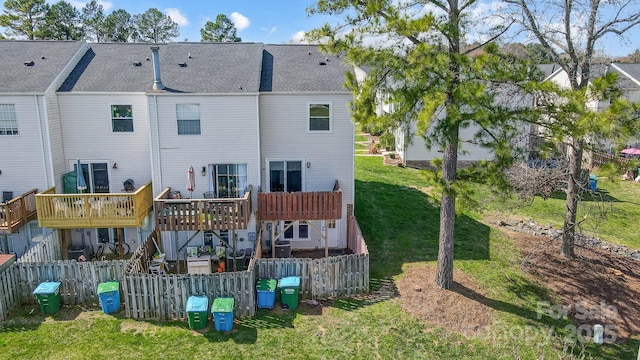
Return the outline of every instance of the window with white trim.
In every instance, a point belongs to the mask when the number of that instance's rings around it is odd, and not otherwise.
[[[201,135],[200,118],[200,104],[176,104],[177,127],[178,131],[178,135]]]
[[[307,109],[308,121],[308,132],[331,132],[331,103],[308,103]]]
[[[18,135],[17,117],[14,104],[0,104],[0,135]]]
[[[133,132],[133,126],[132,105],[111,105],[111,109],[112,129],[113,132]]]

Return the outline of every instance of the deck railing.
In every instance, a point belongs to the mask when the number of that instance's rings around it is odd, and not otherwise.
[[[33,189],[5,203],[0,203],[0,234],[10,234],[15,232],[30,221],[36,218],[37,213],[35,197],[38,189]]]
[[[342,192],[336,179],[333,191],[317,192],[296,192],[290,193],[282,192],[258,193],[258,220],[262,221],[285,220],[293,221],[298,220],[333,220],[342,218]]]
[[[78,194],[56,194],[54,188],[49,189],[35,196],[40,226],[54,229],[101,227],[140,227],[143,220],[151,210],[153,203],[152,183],[148,182],[133,193],[100,193]]]
[[[242,198],[189,199],[167,199],[171,189],[167,188],[154,199],[154,207],[157,229],[163,231],[206,230],[225,230],[246,229],[251,216],[251,186]]]

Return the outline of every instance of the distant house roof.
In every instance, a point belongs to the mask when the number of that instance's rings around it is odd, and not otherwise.
[[[153,63],[151,46],[159,46],[160,71],[162,82],[170,92],[194,93],[238,93],[257,92],[259,88],[261,59],[263,45],[258,43],[171,43],[167,44],[113,43],[91,43],[90,49],[58,91],[65,92],[143,92],[150,91],[154,80]]]
[[[611,65],[612,70],[618,73],[619,75],[618,77],[620,85],[619,86],[624,90],[640,90],[640,64],[616,64]]]
[[[82,46],[84,42],[52,41],[22,41],[2,40],[0,44],[0,87],[0,93],[43,93],[52,83]]]
[[[354,70],[345,65],[344,59],[334,56],[328,56],[321,53],[316,45],[286,45],[264,45],[261,84],[260,91],[267,92],[305,92],[309,91],[328,92],[347,92],[344,87],[345,77],[345,72]]]

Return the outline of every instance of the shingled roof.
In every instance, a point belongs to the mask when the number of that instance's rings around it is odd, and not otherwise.
[[[168,92],[193,93],[256,93],[259,88],[263,44],[256,43],[180,43],[158,44],[123,43],[90,43],[90,49],[58,91],[65,92],[146,92],[151,90],[154,78],[151,46],[159,46],[159,52],[161,79]]]
[[[327,56],[321,53],[316,45],[264,45],[264,51],[262,69],[262,84],[260,90],[264,92],[306,92],[310,91],[327,92],[346,92],[344,85],[346,71],[354,71],[345,65],[343,59],[333,56]]]
[[[0,44],[0,87],[0,93],[43,93],[53,82],[72,58],[84,44],[83,42],[51,41],[18,41],[2,40]]]

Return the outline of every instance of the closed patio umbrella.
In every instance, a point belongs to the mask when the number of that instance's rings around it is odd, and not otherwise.
[[[635,155],[640,155],[640,149],[632,147],[632,148],[623,149],[621,152],[622,154]]]
[[[195,177],[194,170],[192,165],[190,165],[188,169],[187,176],[187,180],[186,189],[190,192],[190,196],[192,199],[192,194],[195,188]]]
[[[77,161],[76,174],[77,179],[76,180],[76,186],[79,193],[81,193],[85,190],[87,189],[86,180],[85,182],[81,165],[79,158]]]

